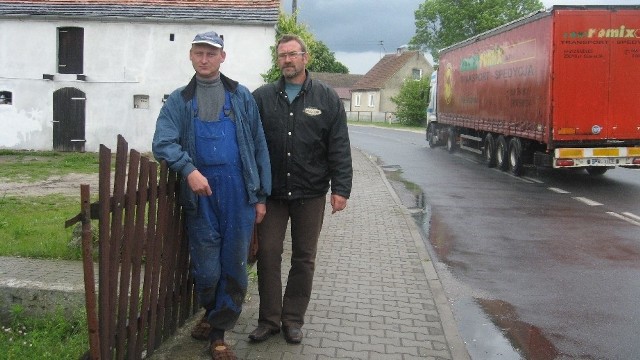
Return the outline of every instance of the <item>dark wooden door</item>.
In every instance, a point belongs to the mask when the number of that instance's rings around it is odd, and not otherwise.
[[[53,147],[55,151],[84,151],[85,147],[85,106],[86,100],[85,93],[75,88],[61,88],[54,92],[53,97]]]

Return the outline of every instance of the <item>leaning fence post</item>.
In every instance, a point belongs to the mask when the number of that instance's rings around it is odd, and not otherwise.
[[[99,350],[100,344],[98,327],[97,304],[95,288],[95,279],[92,248],[93,236],[91,224],[90,203],[90,186],[82,183],[81,189],[82,252],[84,275],[85,295],[88,327],[91,359],[96,360],[100,359],[100,352]]]

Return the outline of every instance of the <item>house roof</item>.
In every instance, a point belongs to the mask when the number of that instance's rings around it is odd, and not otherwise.
[[[355,83],[363,77],[363,75],[351,74],[336,73],[320,72],[310,72],[311,78],[320,80],[334,88],[348,88],[352,87]]]
[[[353,86],[353,90],[368,90],[381,89],[385,87],[385,83],[403,67],[412,57],[419,56],[424,56],[418,51],[403,51],[403,52],[391,54],[387,54],[372,68]]]
[[[351,90],[354,84],[363,77],[363,75],[349,74],[337,73],[315,72],[310,72],[311,79],[317,79],[325,83],[333,88],[341,99],[351,99]]]
[[[50,16],[78,18],[140,18],[180,20],[196,19],[235,22],[276,23],[279,15],[280,0],[0,0],[0,16],[25,17],[37,16],[42,17]]]

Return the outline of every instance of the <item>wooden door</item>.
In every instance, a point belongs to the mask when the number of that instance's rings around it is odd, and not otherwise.
[[[53,149],[56,151],[75,151],[82,152],[85,148],[85,106],[86,100],[85,93],[75,88],[61,88],[54,92],[53,97]]]

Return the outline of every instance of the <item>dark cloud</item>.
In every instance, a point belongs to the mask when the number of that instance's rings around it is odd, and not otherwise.
[[[361,0],[297,0],[298,12],[298,21],[307,25],[316,38],[326,44],[331,51],[354,52],[376,51],[393,52],[399,47],[407,44],[415,33],[415,19],[414,12],[424,0],[401,0],[383,1]],[[283,8],[287,13],[291,13],[291,0],[283,0]]]
[[[378,51],[382,50],[387,53],[393,52],[399,47],[408,43],[415,33],[415,12],[425,0],[296,0],[299,12],[299,21],[307,25],[316,38],[325,43],[332,52],[355,52]],[[635,4],[639,0],[542,0],[545,7],[555,4],[594,4],[598,3],[615,4]],[[287,13],[291,13],[292,0],[282,0],[282,7]]]

